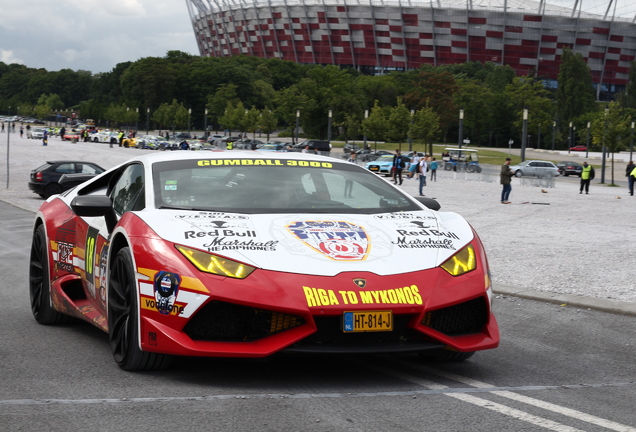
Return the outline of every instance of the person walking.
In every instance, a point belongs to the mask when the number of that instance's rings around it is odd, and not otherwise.
[[[418,171],[419,167],[419,163],[421,159],[417,152],[415,152],[412,157],[410,166],[409,167],[407,175],[407,178],[413,178]]]
[[[580,191],[582,195],[584,188],[587,195],[589,193],[589,189],[590,181],[594,179],[595,175],[594,168],[585,161],[583,165],[583,169],[581,174]]]
[[[436,172],[438,168],[438,164],[436,160],[437,159],[433,157],[429,165],[430,171],[430,180],[436,182]]]
[[[399,186],[403,184],[402,172],[405,166],[405,162],[399,150],[396,148],[396,153],[393,158],[392,172],[393,176],[394,184],[398,184],[399,179]]]
[[[633,196],[634,188],[634,182],[636,178],[632,175],[636,168],[636,166],[633,161],[630,160],[626,168],[626,175],[628,179],[628,186],[630,195]]]
[[[510,168],[511,157],[506,159],[501,169],[500,176],[500,183],[503,187],[502,186],[501,203],[504,204],[510,204],[509,197],[512,189],[511,186],[511,179],[514,173]]]
[[[428,165],[428,161],[427,163],[426,157],[420,159],[419,166],[419,194],[420,196],[424,196],[423,191],[423,187],[427,186],[426,185],[426,176]]]
[[[44,129],[43,136],[43,146],[47,146],[48,144],[48,133],[47,129]]]
[[[24,129],[22,125],[21,125],[19,129],[20,136],[21,140],[23,137]]]

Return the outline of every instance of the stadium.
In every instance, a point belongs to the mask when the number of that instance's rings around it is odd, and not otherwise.
[[[636,57],[636,25],[633,18],[620,17],[617,13],[616,0],[603,4],[600,13],[591,13],[583,7],[583,0],[574,0],[571,7],[558,6],[544,1],[514,0],[315,0],[186,0],[201,55],[216,57],[243,55],[282,59],[304,64],[327,64],[355,68],[367,74],[382,74],[390,71],[415,69],[425,64],[436,66],[470,61],[491,62],[512,67],[518,75],[531,74],[549,80],[557,80],[562,49],[568,47],[583,56],[591,70],[597,93],[613,93],[624,88],[628,80],[631,63]]]

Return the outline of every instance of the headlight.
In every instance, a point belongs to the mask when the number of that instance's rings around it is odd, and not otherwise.
[[[476,261],[475,252],[473,246],[469,244],[441,265],[441,267],[453,276],[458,276],[473,270],[476,268]]]
[[[222,276],[243,279],[250,275],[256,268],[219,256],[178,245],[174,245],[191,263],[201,271]]]

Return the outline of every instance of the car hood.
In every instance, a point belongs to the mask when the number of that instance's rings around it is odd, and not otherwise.
[[[353,214],[328,215],[322,214],[274,214],[260,215],[206,212],[192,212],[172,210],[144,211],[137,213],[160,237],[170,242],[191,247],[230,258],[259,268],[276,271],[330,276],[345,271],[367,271],[382,275],[402,273],[437,267],[471,241],[474,236],[472,228],[462,217],[454,213],[427,211],[365,215]]]

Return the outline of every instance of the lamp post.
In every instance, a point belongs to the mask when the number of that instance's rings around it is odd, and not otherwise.
[[[188,133],[190,133],[191,127],[191,113],[192,109],[190,107],[188,110]]]
[[[137,106],[136,111],[136,115],[135,128],[134,133],[136,136],[138,129],[139,113],[139,109]]]
[[[552,151],[556,150],[555,149],[555,145],[556,129],[556,121],[553,121],[552,141]]]
[[[409,151],[412,151],[412,129],[414,121],[414,115],[415,111],[412,109],[411,108],[410,115],[411,113],[410,123],[411,127],[409,131],[408,138],[409,147]]]
[[[147,108],[146,113],[146,135],[150,134],[149,133],[149,118],[150,108]]]
[[[587,123],[587,127],[586,146],[586,159],[588,156],[589,149],[590,135],[590,131],[591,123],[589,120]]]
[[[332,133],[332,111],[333,110],[329,109],[328,114],[328,139],[329,143],[331,141]]]
[[[208,115],[208,109],[206,108],[204,112],[204,139],[207,143],[208,133],[207,123]]]
[[[630,152],[630,156],[629,160],[631,161],[633,160],[632,156],[634,143],[634,131],[635,123],[633,120],[631,123],[631,135]]]
[[[540,149],[541,143],[541,124],[539,124],[538,127],[537,149]]]
[[[367,149],[367,136],[365,132],[363,139],[364,143],[364,149]],[[368,109],[365,109],[365,111],[364,115],[365,121],[368,119],[369,111]]]
[[[462,148],[463,134],[463,127],[464,113],[464,109],[460,107],[459,114],[459,127],[458,142],[458,146],[460,150]]]
[[[606,156],[606,145],[608,120],[609,108],[606,108],[604,112],[605,117],[604,118],[604,132],[602,150],[602,164],[601,179],[600,183],[603,184],[605,183],[605,178]]]
[[[294,145],[298,142],[299,138],[299,126],[300,110],[297,109],[296,112],[295,139],[297,141],[293,142]]]
[[[525,161],[525,153],[527,142],[527,131],[528,113],[528,109],[524,107],[523,112],[523,124],[522,137],[521,158],[521,162]]]
[[[568,155],[570,152],[572,141],[572,131],[573,123],[571,122],[569,122],[569,128],[568,145]]]
[[[127,107],[126,123],[127,135],[129,135],[129,107]]]

